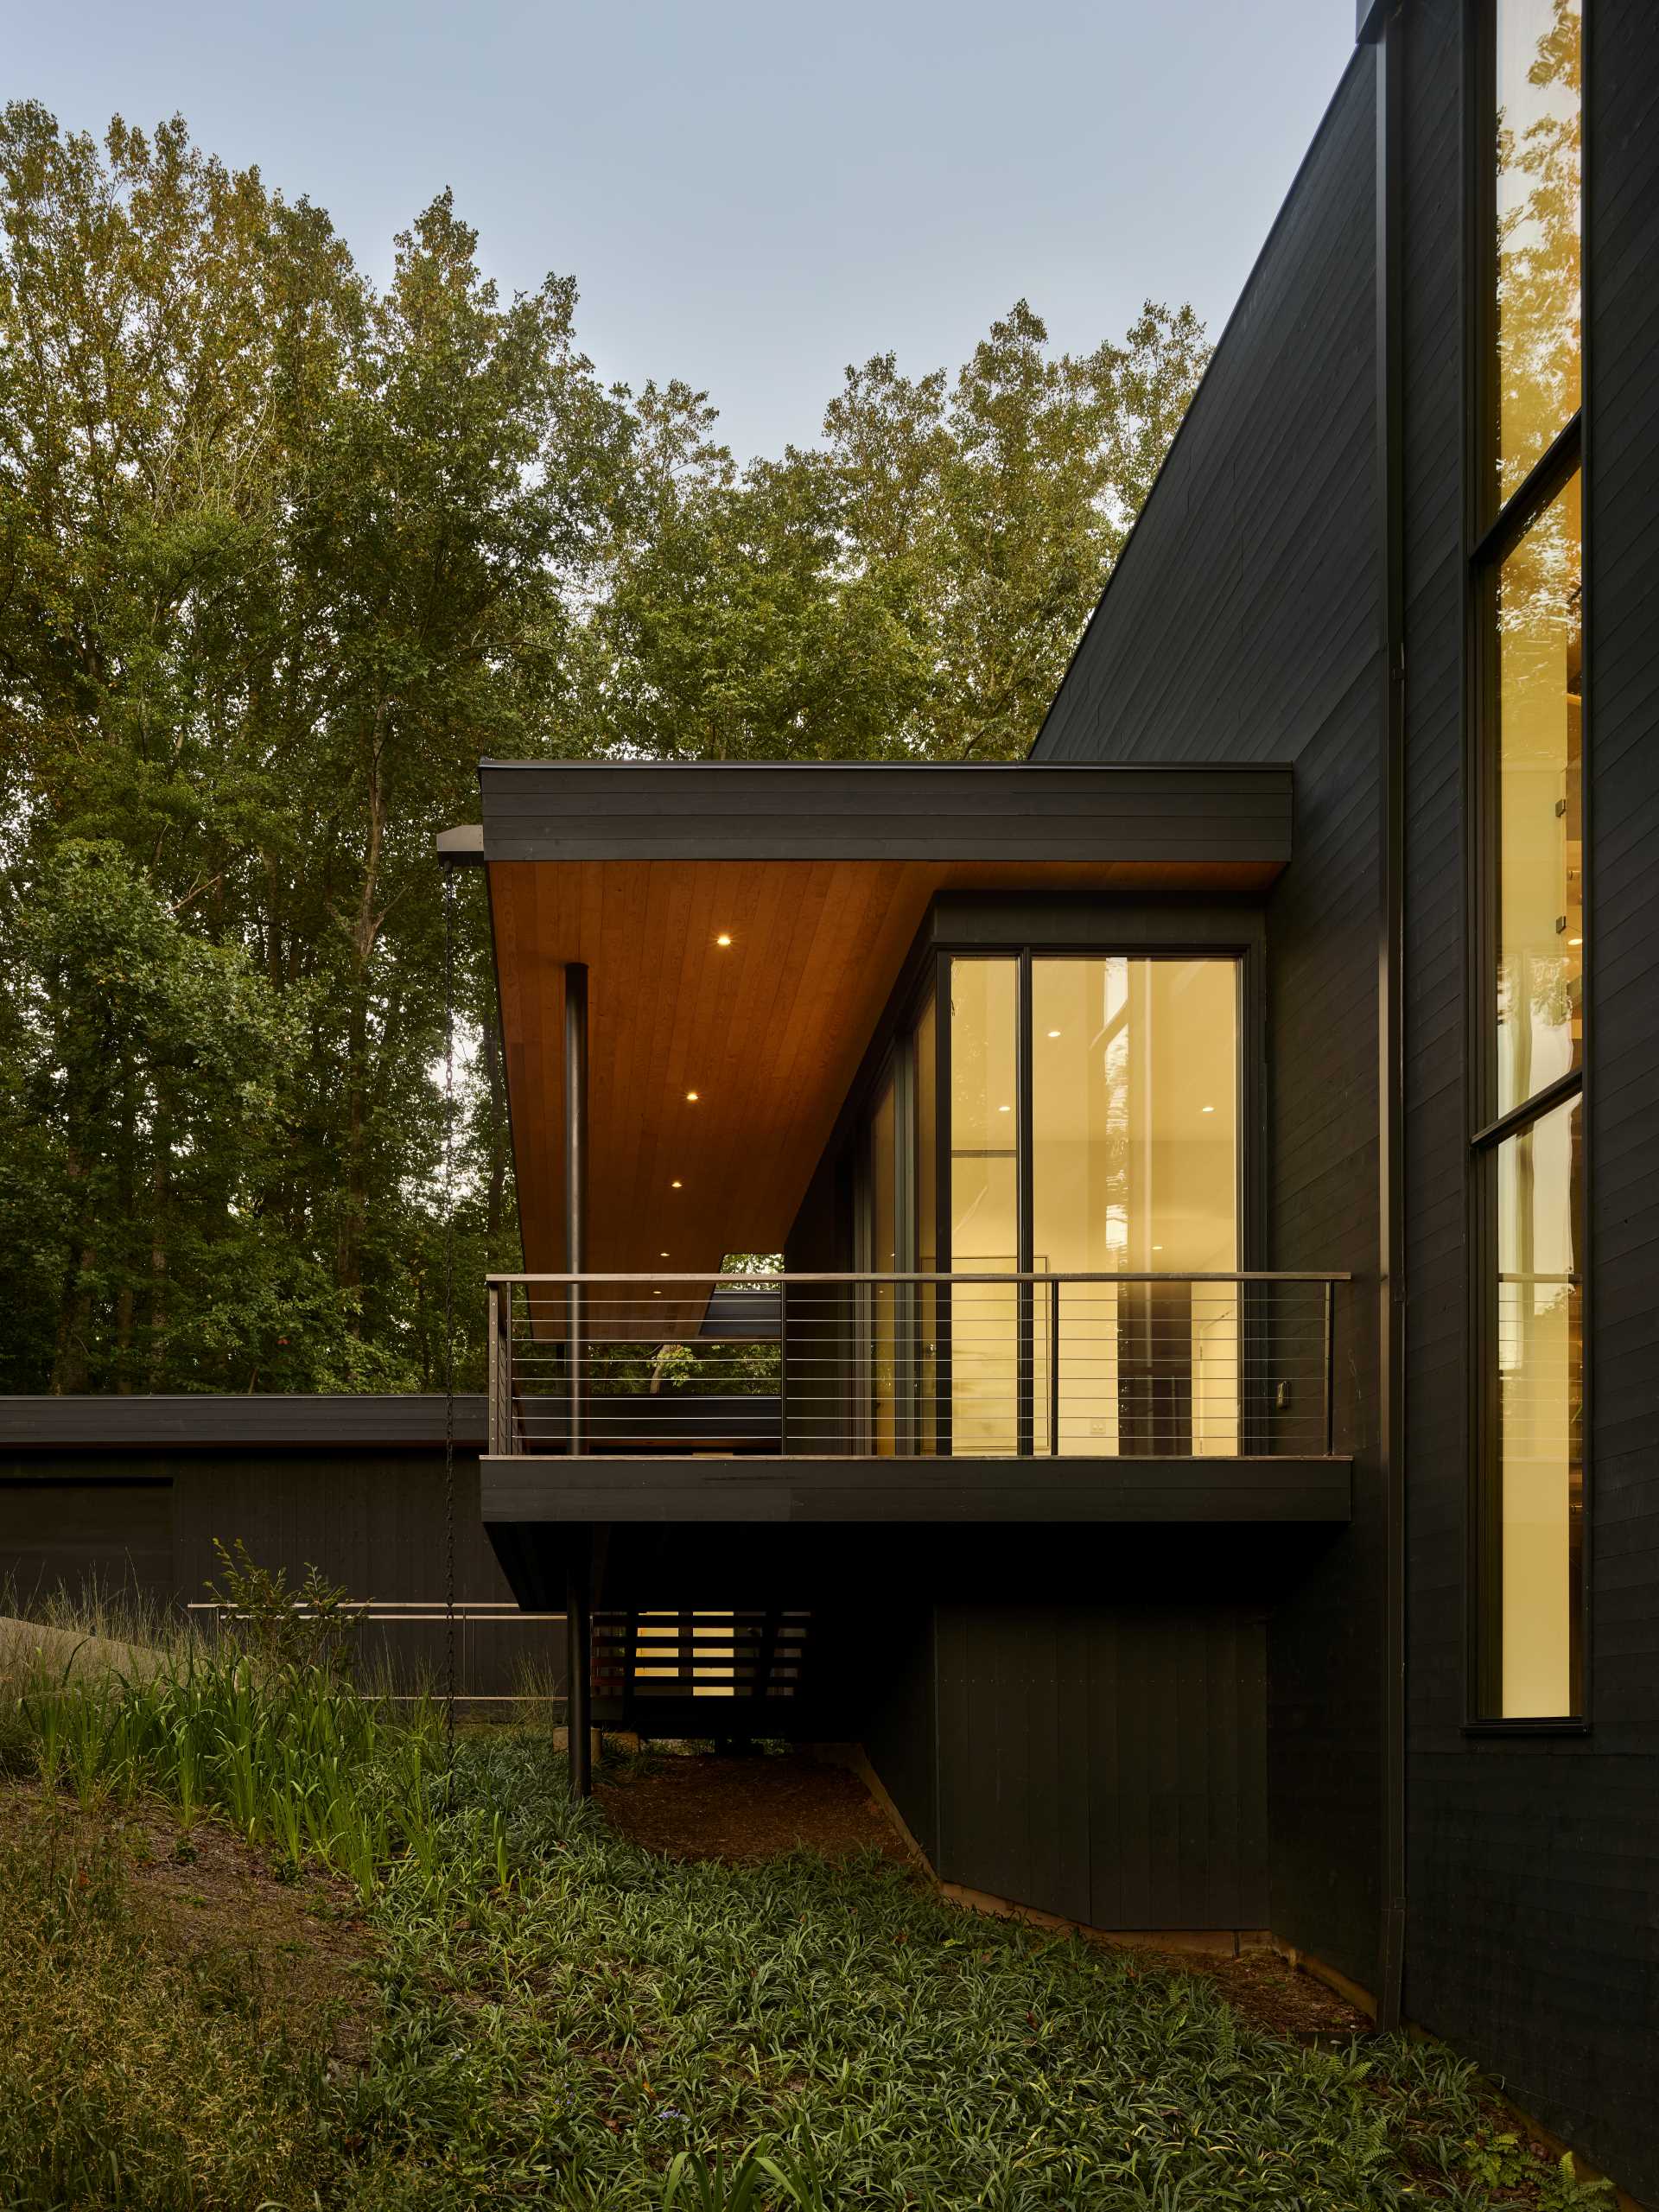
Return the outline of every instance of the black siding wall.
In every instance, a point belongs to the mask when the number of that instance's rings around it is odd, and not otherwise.
[[[1516,1742],[1465,1736],[1465,1569],[1470,1443],[1465,992],[1461,435],[1460,94],[1456,0],[1424,0],[1408,11],[1407,1184],[1410,1316],[1408,1332],[1410,1879],[1405,2009],[1502,2077],[1514,2099],[1647,2200],[1659,2200],[1659,990],[1656,989],[1656,852],[1659,852],[1659,51],[1648,0],[1586,0],[1591,1550],[1590,1736]]]
[[[1295,763],[1295,857],[1268,906],[1269,1090],[1264,1266],[1347,1268],[1357,1276],[1338,1351],[1338,1448],[1354,1452],[1354,1526],[1314,1557],[1273,1610],[1268,1628],[1270,1923],[1276,1934],[1374,1987],[1378,1923],[1383,1522],[1376,1439],[1378,626],[1375,521],[1374,79],[1371,50],[1358,50],[1037,742],[1037,760],[1279,760]]]
[[[446,1586],[442,1454],[430,1450],[213,1450],[19,1452],[0,1458],[0,1593],[8,1583],[25,1604],[48,1592],[126,1594],[163,1610],[206,1599],[208,1580],[223,1580],[213,1542],[243,1541],[253,1560],[297,1582],[311,1566],[353,1598],[397,1603],[442,1601]],[[562,1672],[563,1637],[559,1627],[509,1618],[462,1628],[458,1658],[462,1691],[501,1695],[516,1688],[524,1661],[545,1677]],[[459,1600],[511,1603],[512,1593],[491,1549],[479,1515],[476,1448],[457,1450],[455,1476],[455,1588]],[[442,1625],[414,1621],[371,1628],[365,1655],[436,1676],[443,1657]]]

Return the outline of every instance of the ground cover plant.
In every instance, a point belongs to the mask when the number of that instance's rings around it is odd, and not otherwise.
[[[327,1667],[181,1645],[142,1675],[12,1662],[1,1743],[10,1774],[0,1824],[0,1965],[19,2031],[0,2051],[0,2195],[8,2206],[461,2208],[879,2207],[1029,2212],[1091,2208],[1582,2205],[1601,2201],[1505,2129],[1466,2069],[1434,2045],[1386,2037],[1294,2044],[1250,2025],[1206,1978],[959,1911],[900,1865],[797,1853],[756,1866],[677,1862],[631,1845],[568,1798],[543,1729],[463,1730],[450,1753],[438,1707],[396,1713]]]

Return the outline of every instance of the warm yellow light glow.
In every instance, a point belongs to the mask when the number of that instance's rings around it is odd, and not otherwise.
[[[718,946],[724,947],[729,947],[734,940],[728,933],[723,932],[718,935],[715,941]]]
[[[671,1255],[667,1250],[663,1250],[658,1254],[662,1258],[666,1259]]]
[[[688,1103],[696,1103],[699,1096],[698,1091],[691,1089],[684,1095]]]
[[[682,1182],[679,1179],[676,1179],[671,1182],[671,1188],[677,1190],[680,1189],[683,1186]]]
[[[999,1113],[1006,1114],[1011,1112],[1011,1107],[1006,1103],[999,1106],[998,1109]]]
[[[1200,1110],[1205,1114],[1211,1114],[1214,1113],[1216,1108],[1211,1104],[1205,1104]]]
[[[1047,1033],[1048,1039],[1058,1039],[1062,1033],[1058,1028],[1048,1030]]]

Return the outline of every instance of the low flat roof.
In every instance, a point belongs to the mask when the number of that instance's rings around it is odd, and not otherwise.
[[[930,902],[938,893],[1065,891],[1122,897],[1266,891],[1290,858],[1294,775],[1287,766],[530,763],[481,763],[482,825],[445,838],[446,856],[487,868],[525,1266],[537,1271],[563,1265],[563,973],[571,962],[588,969],[588,1268],[596,1271],[716,1270],[728,1252],[779,1249]]]
[[[442,1446],[445,1437],[445,1399],[442,1394],[273,1395],[193,1393],[140,1395],[0,1396],[0,1452],[197,1448]],[[478,1393],[455,1398],[455,1441],[471,1451],[486,1440],[485,1399]]]

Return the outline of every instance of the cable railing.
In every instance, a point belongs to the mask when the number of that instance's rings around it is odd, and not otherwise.
[[[1308,1458],[1332,1452],[1337,1288],[1349,1278],[1338,1273],[1087,1274],[960,1272],[950,1274],[500,1274],[488,1278],[492,1454],[736,1456],[758,1452],[802,1458]]]

